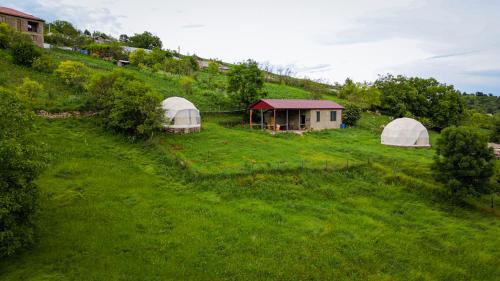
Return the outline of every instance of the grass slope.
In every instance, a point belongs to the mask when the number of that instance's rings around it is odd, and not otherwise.
[[[197,177],[172,162],[171,156],[163,152],[160,141],[129,143],[120,137],[107,134],[88,120],[69,119],[43,122],[40,135],[52,150],[54,156],[49,167],[37,182],[41,188],[41,206],[37,221],[39,239],[34,248],[0,262],[0,280],[7,280],[306,280],[494,280],[500,273],[498,259],[500,225],[496,217],[475,211],[459,209],[445,209],[400,184],[385,182],[378,173],[364,165],[348,171],[301,170],[229,176],[211,175]]]

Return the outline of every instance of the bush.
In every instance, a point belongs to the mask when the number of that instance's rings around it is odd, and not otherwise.
[[[180,79],[180,82],[182,88],[183,88],[186,94],[190,94],[192,91],[193,83],[194,85],[195,81],[192,77],[188,76],[185,76]]]
[[[56,75],[62,79],[66,84],[82,89],[89,75],[89,70],[83,63],[74,61],[62,61],[59,65],[55,71]]]
[[[0,49],[6,49],[10,48],[12,44],[22,42],[31,42],[31,40],[27,34],[21,33],[16,31],[16,30],[6,23],[0,23]]]
[[[343,119],[342,117],[343,123],[344,123],[348,126],[354,126],[361,117],[361,109],[358,107],[354,105],[347,105],[343,112]]]
[[[17,88],[17,92],[19,96],[23,99],[26,99],[30,101],[33,101],[36,96],[40,95],[44,91],[44,87],[40,84],[37,82],[32,80],[27,77],[23,79],[23,83]]]
[[[98,43],[91,44],[84,47],[87,49],[94,55],[101,58],[115,60],[127,59],[127,55],[120,44],[115,42],[111,42],[113,43],[96,44]]]
[[[440,137],[437,142],[437,146],[435,160],[433,167],[436,179],[445,184],[452,198],[460,200],[469,195],[477,196],[492,193],[490,180],[494,173],[494,155],[492,149],[488,148],[487,143],[487,137],[473,128],[462,126],[460,127],[450,127],[443,130]]]
[[[136,66],[137,66],[140,64],[145,64],[146,60],[146,54],[145,50],[141,49],[137,49],[130,53],[129,58],[130,64]]]
[[[35,59],[41,56],[41,53],[35,45],[30,41],[29,42],[25,41],[20,41],[22,42],[13,43],[10,48],[11,48],[13,57],[13,61],[15,64],[27,66],[32,66]]]
[[[32,66],[34,70],[41,72],[49,73],[53,73],[57,66],[56,64],[49,56],[43,55],[34,60]]]
[[[32,133],[35,127],[35,115],[12,93],[0,89],[0,257],[11,255],[21,248],[33,244],[33,217],[36,207],[37,189],[33,181],[38,175],[43,167],[44,158],[39,145],[32,137]]]
[[[143,137],[150,136],[156,131],[160,129],[164,120],[164,112],[160,107],[161,97],[142,81],[129,74],[127,74],[122,71],[115,71],[109,74],[95,76],[89,84],[88,89],[89,98],[91,106],[98,111],[103,118],[104,123],[107,127],[116,131]]]

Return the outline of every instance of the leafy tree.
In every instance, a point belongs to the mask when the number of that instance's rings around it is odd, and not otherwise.
[[[0,88],[0,257],[11,255],[21,248],[32,244],[34,239],[33,216],[36,208],[37,188],[33,181],[39,174],[44,166],[44,156],[40,144],[36,142],[32,135],[35,128],[35,115],[12,93]]]
[[[161,129],[164,119],[164,112],[160,105],[161,97],[142,81],[133,76],[122,71],[115,71],[109,74],[95,76],[88,85],[88,89],[90,104],[94,109],[98,110],[99,115],[103,117],[103,122],[107,127],[116,131],[143,137],[150,136],[156,131]]]
[[[352,103],[357,105],[363,109],[375,109],[380,106],[380,102],[381,92],[377,88],[367,84],[354,83],[351,79],[347,78],[343,86],[339,90],[337,95],[341,98],[348,99]]]
[[[73,26],[73,24],[67,21],[59,20],[57,20],[48,24],[50,24],[50,32],[54,33],[58,33],[62,35],[64,35],[68,37],[74,37],[78,36],[80,32]],[[43,29],[47,32],[49,31],[48,25],[47,27]]]
[[[208,68],[207,69],[208,73],[209,73],[214,76],[219,74],[220,73],[219,66],[220,68],[220,64],[216,61],[214,60],[210,60],[208,64]]]
[[[397,76],[387,75],[375,81],[374,86],[381,91],[381,108],[385,113],[395,117],[412,116],[420,119],[424,118],[428,119],[434,128],[441,129],[453,125],[458,125],[461,121],[465,110],[463,100],[459,92],[455,90],[453,86],[442,84],[433,78],[425,79],[416,77],[410,78],[403,76]]]
[[[156,36],[149,32],[146,31],[141,34],[134,34],[134,36],[129,37],[129,45],[133,47],[148,49],[158,48],[162,48],[162,42],[158,36]]]
[[[263,92],[264,80],[264,76],[262,72],[258,67],[258,65],[254,60],[250,60],[239,64],[232,68],[228,73],[228,91],[232,93],[234,98],[238,104],[240,108],[248,108],[249,105],[266,96],[266,92]]]
[[[41,56],[41,53],[35,45],[30,41],[22,41],[11,44],[13,59],[13,61],[15,64],[27,66],[32,66],[35,59]]]
[[[59,65],[55,71],[56,75],[62,79],[67,84],[73,86],[82,90],[85,83],[89,76],[90,71],[83,63],[74,61],[62,61]]]
[[[354,126],[361,117],[361,109],[358,107],[354,105],[350,104],[351,105],[347,105],[343,111],[343,115],[342,119],[344,123],[348,126]]]
[[[20,97],[26,99],[30,100],[28,101],[33,101],[36,96],[38,96],[43,93],[44,89],[43,85],[42,85],[37,82],[32,80],[27,77],[23,79],[23,83],[17,88],[17,92]]]
[[[452,126],[445,129],[441,132],[441,137],[438,139],[435,160],[433,167],[436,179],[445,184],[452,198],[460,200],[469,195],[478,196],[492,192],[490,180],[494,173],[494,155],[492,149],[487,147],[487,137],[473,128],[463,126],[459,127]]]
[[[500,143],[500,114],[496,114],[495,116],[494,127],[491,134],[491,141],[496,143]]]

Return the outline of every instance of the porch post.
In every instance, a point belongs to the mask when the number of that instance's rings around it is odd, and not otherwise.
[[[261,116],[261,130],[265,129],[264,128],[263,114],[263,110],[261,108],[260,112]]]
[[[273,128],[275,132],[276,130],[277,132],[276,119],[276,111],[277,110],[273,109],[274,122],[273,126],[275,127]]]
[[[250,110],[250,129],[254,128],[253,127],[252,120],[253,110]]]
[[[299,126],[298,130],[300,131],[301,129],[301,119],[300,108],[298,111],[298,118],[299,118],[298,122]]]
[[[286,109],[286,129],[288,132],[289,128],[289,124],[288,113],[288,109]]]

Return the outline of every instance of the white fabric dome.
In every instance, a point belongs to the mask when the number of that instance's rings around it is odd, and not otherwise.
[[[398,118],[389,123],[384,129],[381,136],[381,143],[385,145],[399,146],[410,147],[429,147],[429,137],[427,129],[418,121],[410,118]]]
[[[199,111],[191,102],[183,98],[179,97],[171,97],[166,99],[162,103],[162,107],[165,111],[165,115],[168,120],[166,125],[165,123],[165,128],[199,128],[201,125],[201,120],[200,116]]]

